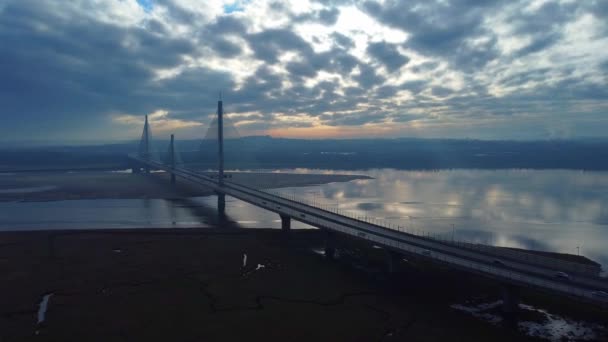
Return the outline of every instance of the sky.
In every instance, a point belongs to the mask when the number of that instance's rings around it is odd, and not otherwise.
[[[190,139],[203,137],[215,112],[218,95],[221,90],[225,111],[242,136],[253,135],[314,139],[323,138],[380,138],[401,137],[497,139],[555,139],[608,137],[608,0],[520,0],[504,1],[482,0],[379,0],[359,1],[337,0],[219,0],[0,0],[0,142],[31,140],[55,142],[66,141],[114,141],[139,138],[146,114],[156,135]]]

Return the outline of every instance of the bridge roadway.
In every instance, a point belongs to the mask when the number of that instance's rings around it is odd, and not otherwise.
[[[482,251],[477,251],[444,243],[431,239],[391,229],[342,215],[239,184],[227,181],[220,185],[216,179],[182,168],[172,168],[164,164],[134,155],[129,156],[134,160],[155,169],[163,170],[190,181],[210,188],[217,192],[234,197],[254,205],[314,226],[369,241],[390,251],[405,255],[411,255],[431,261],[495,279],[501,282],[517,286],[534,288],[543,291],[566,296],[608,308],[608,298],[592,293],[599,290],[608,291],[608,283],[604,278],[579,275],[571,276],[569,280],[555,277],[555,273],[560,270],[558,262],[551,268],[522,260],[508,259],[500,259],[502,265],[495,262],[497,257]]]

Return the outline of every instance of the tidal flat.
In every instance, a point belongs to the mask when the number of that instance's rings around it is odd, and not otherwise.
[[[147,175],[122,172],[83,171],[79,172],[10,173],[0,174],[0,201],[53,201],[87,199],[105,199],[180,198],[213,195],[212,191],[205,187],[178,179],[176,186],[170,184],[168,174],[161,172]],[[357,179],[369,179],[369,176],[326,174],[302,174],[247,172],[228,172],[231,181],[262,189],[307,186],[337,182],[345,182]]]
[[[339,260],[328,260],[312,251],[322,244],[322,233],[314,230],[292,231],[288,238],[278,230],[172,229],[137,230],[8,232],[0,233],[0,273],[4,275],[0,287],[0,340],[5,341],[131,341],[135,340],[224,341],[260,340],[271,341],[388,341],[411,340],[446,341],[450,340],[487,341],[525,340],[526,336],[512,329],[489,325],[453,309],[449,306],[475,294],[496,292],[495,285],[461,273],[447,270],[430,271],[422,264],[404,261],[398,276],[387,277],[373,261],[361,263],[353,252],[359,247],[343,245]],[[44,321],[37,319],[45,297],[46,301]]]

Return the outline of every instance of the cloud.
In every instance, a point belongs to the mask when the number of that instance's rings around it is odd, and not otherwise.
[[[172,131],[186,128],[202,126],[203,124],[199,122],[172,118],[170,117],[170,113],[166,110],[157,110],[148,114],[149,124],[153,127],[155,131]],[[138,128],[143,127],[145,119],[141,115],[119,114],[112,117],[113,122],[123,125],[134,126]]]
[[[401,54],[398,52],[396,44],[391,44],[384,42],[376,42],[374,43],[370,43],[367,47],[367,52],[372,56],[379,61],[386,67],[389,72],[393,72],[397,70],[404,65],[408,63],[410,59],[408,57]]]
[[[607,104],[608,32],[606,1],[473,1],[469,0],[355,1],[211,1],[171,0],[78,1],[24,0],[4,2],[0,7],[0,102],[4,108],[0,118],[0,138],[11,139],[42,134],[51,139],[122,139],[130,137],[147,112],[161,130],[180,130],[196,134],[189,129],[213,116],[219,90],[223,92],[226,112],[234,115],[235,123],[243,134],[275,133],[320,136],[328,134],[362,136],[385,133],[381,125],[402,124],[390,134],[510,138],[545,138],[562,134],[577,138],[608,130]],[[545,128],[552,121],[561,123],[555,128]],[[255,117],[238,116],[247,113],[257,113]]]

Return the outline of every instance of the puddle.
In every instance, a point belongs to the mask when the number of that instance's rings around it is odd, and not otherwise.
[[[606,337],[607,329],[600,324],[583,321],[577,321],[549,313],[548,311],[524,304],[519,305],[521,319],[517,324],[518,330],[528,336],[542,339],[550,341],[568,341],[572,340],[581,341],[596,341]],[[494,302],[481,303],[473,301],[468,301],[463,304],[454,304],[449,307],[470,314],[474,317],[494,325],[501,323],[504,319],[501,312],[502,299]],[[533,321],[528,318],[531,316],[536,317]]]
[[[50,294],[45,294],[42,299],[39,305],[39,309],[37,315],[37,324],[40,324],[44,322],[46,317],[46,313],[48,308],[48,305],[50,298],[53,294],[52,293]]]
[[[7,194],[26,193],[31,193],[47,191],[53,190],[57,188],[57,186],[40,186],[38,187],[26,187],[22,188],[4,189],[0,189],[0,194]]]
[[[454,304],[449,307],[457,310],[466,312],[470,314],[475,317],[487,322],[495,325],[503,321],[503,318],[500,316],[495,314],[484,312],[485,311],[499,307],[502,305],[502,300],[497,301],[488,303],[483,303],[475,305],[470,306],[458,304]]]
[[[130,169],[117,170],[107,171],[110,173],[132,173],[132,169],[128,168]]]
[[[316,254],[323,256],[325,256],[324,249],[316,248],[317,249],[312,249],[312,251]]]
[[[518,323],[519,330],[530,336],[537,337],[553,341],[573,340],[582,341],[592,341],[599,340],[601,334],[605,338],[606,329],[599,324],[582,321],[577,321],[551,314],[545,310],[536,308],[525,304],[520,304],[520,309],[532,311],[543,315],[545,319],[541,322],[522,321]]]

